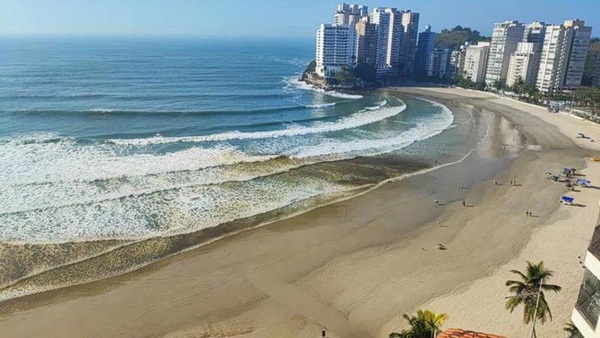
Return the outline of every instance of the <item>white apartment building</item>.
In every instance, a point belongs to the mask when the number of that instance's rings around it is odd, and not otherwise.
[[[537,21],[536,22],[532,22],[525,25],[524,29],[524,33],[522,42],[532,43],[536,43],[540,52],[542,47],[544,39],[546,28],[546,23]]]
[[[420,14],[407,10],[403,10],[401,13],[401,23],[403,28],[404,36],[401,50],[400,61],[403,64],[405,73],[412,73],[414,69],[417,45],[418,30]]]
[[[540,55],[538,51],[538,43],[532,43],[522,42],[518,44],[516,52],[511,54],[507,76],[506,85],[509,86],[513,86],[520,77],[525,83],[535,84],[539,65],[539,59]]]
[[[485,78],[486,85],[491,85],[496,81],[505,81],[507,76],[509,63],[511,54],[516,51],[518,43],[523,41],[524,33],[524,26],[516,21],[508,21],[500,23],[496,23],[492,34],[492,38],[490,46],[489,57]]]
[[[366,6],[354,4],[340,3],[337,8],[336,12],[334,15],[334,25],[353,25],[359,22],[361,18],[368,15],[368,7]]]
[[[403,41],[403,28],[401,22],[401,13],[393,8],[375,8],[370,17],[370,22],[376,26],[378,34],[377,41],[376,63],[377,71],[377,77],[380,78],[390,71],[392,67],[398,67],[400,60],[400,54]]]
[[[596,226],[592,239],[588,248],[584,262],[584,275],[577,300],[571,318],[572,321],[578,329],[582,337],[587,338],[600,338],[600,329],[598,326],[598,320],[600,316],[600,226]]]
[[[329,79],[334,78],[336,72],[343,67],[351,67],[355,66],[356,60],[355,51],[356,37],[355,28],[350,25],[336,25],[322,24],[317,32],[316,47],[316,73],[320,76]]]
[[[427,69],[427,76],[431,77],[444,78],[448,75],[449,70],[451,53],[450,49],[435,49],[430,52],[429,63]]]
[[[539,90],[544,93],[551,93],[561,91],[565,89],[573,89],[578,87],[581,83],[586,54],[591,34],[591,27],[586,27],[583,20],[567,20],[564,25],[550,25],[546,27],[546,32],[542,49],[540,64],[536,85]]]
[[[466,78],[470,78],[473,82],[478,83],[482,83],[485,79],[486,73],[486,69],[488,62],[489,53],[490,49],[490,42],[480,42],[476,45],[471,45],[466,48],[464,64],[464,71],[463,76]]]

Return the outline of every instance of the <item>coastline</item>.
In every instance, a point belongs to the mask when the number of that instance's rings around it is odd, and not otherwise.
[[[470,317],[479,313],[475,304],[463,304],[459,291],[485,288],[478,282],[502,272],[548,228],[563,216],[574,217],[579,213],[597,214],[597,202],[566,215],[555,201],[564,188],[550,184],[542,177],[547,167],[556,171],[561,164],[581,167],[588,152],[575,147],[572,136],[573,126],[563,122],[564,116],[553,116],[549,124],[538,119],[542,114],[512,103],[502,107],[496,102],[502,99],[450,89],[402,89],[403,93],[479,107],[482,117],[489,119],[492,127],[490,139],[479,147],[476,156],[470,156],[459,163],[386,184],[363,195],[312,210],[301,215],[228,237],[211,244],[177,255],[131,273],[106,280],[14,300],[4,305],[12,309],[0,319],[0,330],[11,336],[29,336],[43,333],[59,336],[91,335],[108,336],[182,336],[187,334],[208,337],[236,336],[253,337],[314,337],[326,326],[332,337],[386,336],[401,323],[400,316],[428,303],[437,306],[434,310],[449,313],[452,318],[468,318],[455,324],[469,328],[487,324]],[[522,210],[513,214],[509,211],[533,198],[540,218],[528,219],[524,228]],[[582,222],[577,243],[584,252],[595,223]],[[502,144],[518,149],[541,145],[542,152],[531,147],[515,159],[503,157]],[[521,188],[495,187],[489,183],[493,177],[503,181],[514,178],[525,185]],[[497,217],[506,217],[506,226],[496,228],[492,226]],[[520,315],[495,311],[494,315],[520,320]],[[433,250],[434,244],[442,242],[450,248],[444,252]],[[439,209],[430,203],[434,198],[449,202]],[[576,140],[583,147],[597,151],[596,145]],[[476,207],[464,208],[458,204],[465,198]],[[541,187],[533,197],[527,187]],[[470,189],[456,189],[457,182],[466,184]],[[437,307],[456,303],[455,310]],[[597,198],[598,192],[589,190],[589,199]],[[600,136],[600,130],[591,130],[585,134]],[[572,282],[578,287],[581,276],[575,276]],[[486,110],[497,111],[501,114],[487,114]],[[459,98],[459,94],[469,95],[469,99]],[[514,130],[526,140],[524,145]],[[499,333],[513,335],[519,331]],[[574,288],[569,284],[569,296]]]

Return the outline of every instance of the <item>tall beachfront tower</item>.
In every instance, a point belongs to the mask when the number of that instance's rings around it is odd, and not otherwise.
[[[436,33],[431,31],[431,26],[426,24],[425,30],[419,34],[418,44],[415,56],[414,67],[414,71],[415,75],[420,77],[427,76],[428,68],[431,55],[434,49],[434,45],[435,41]]]
[[[526,82],[535,86],[537,74],[539,67],[540,54],[538,50],[538,43],[523,42],[519,43],[516,51],[511,54],[507,76],[506,85],[509,86],[513,86],[519,78]]]
[[[562,25],[550,25],[546,27],[546,32],[542,49],[540,64],[536,85],[537,89],[546,94],[561,91],[567,89],[575,89],[581,85],[586,54],[590,39],[592,28],[585,26],[584,20],[568,20]]]
[[[594,231],[592,239],[588,248],[584,262],[584,274],[578,297],[572,315],[571,319],[578,329],[581,334],[584,338],[595,338],[600,337],[600,327],[598,327],[598,322],[600,315],[600,226],[597,226]]]
[[[364,16],[355,26],[356,34],[357,38],[356,49],[357,64],[360,64],[372,66],[376,66],[377,52],[377,45],[378,33],[376,25],[370,22],[369,16]]]
[[[414,69],[416,55],[419,20],[420,15],[410,10],[404,10],[400,12],[402,16],[401,23],[404,30],[404,38],[401,55],[401,63],[404,69],[404,73],[413,73]]]
[[[590,41],[592,31],[592,27],[586,26],[584,20],[567,20],[564,24],[565,28],[573,32],[572,36],[571,45],[564,85],[564,89],[572,90],[577,88],[581,85],[584,69],[586,57]]]
[[[326,79],[331,79],[335,77],[336,72],[340,71],[344,67],[351,67],[355,66],[356,58],[355,54],[356,50],[356,37],[355,28],[351,25],[338,25],[322,24],[317,32],[316,41],[316,73],[320,76]]]
[[[490,49],[490,42],[478,42],[478,45],[470,45],[466,48],[464,64],[464,71],[463,76],[466,78],[470,78],[473,82],[478,83],[484,82],[486,73],[486,69],[488,62],[489,53]]]
[[[400,55],[403,39],[403,31],[401,21],[401,14],[395,8],[375,8],[370,16],[370,22],[375,25],[377,32],[377,37],[376,68],[377,78],[381,80],[396,67],[399,67],[400,59]]]
[[[485,79],[486,85],[491,85],[496,81],[500,81],[505,84],[509,65],[510,55],[516,51],[518,43],[522,42],[524,34],[524,26],[517,21],[507,21],[500,23],[496,23],[492,34],[492,38],[490,46],[489,57]]]

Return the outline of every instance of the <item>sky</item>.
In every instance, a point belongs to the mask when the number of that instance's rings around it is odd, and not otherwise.
[[[89,36],[170,36],[215,37],[237,38],[246,37],[273,38],[313,38],[320,23],[330,23],[338,1],[334,0],[0,0],[0,35],[66,35]],[[538,20],[548,23],[561,23],[565,20],[578,18],[586,20],[586,24],[595,28],[592,35],[600,37],[600,0],[400,0],[366,0],[359,3],[369,6],[370,10],[375,7],[393,7],[412,10],[421,14],[419,31],[427,24],[431,24],[434,31],[459,25],[479,30],[483,35],[489,35],[494,23],[512,19],[527,22]]]

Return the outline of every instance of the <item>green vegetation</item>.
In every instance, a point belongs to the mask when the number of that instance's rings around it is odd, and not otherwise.
[[[591,86],[597,59],[600,55],[600,38],[594,38],[590,40],[590,45],[587,52],[585,64],[584,68],[584,72],[582,81],[582,85],[587,86]]]
[[[576,92],[575,99],[575,106],[581,107],[585,108],[595,115],[600,114],[600,88],[582,88]]]
[[[304,72],[306,73],[310,73],[315,72],[316,68],[316,60],[312,60],[308,65],[305,70]]]
[[[523,81],[520,76],[515,82],[513,86],[508,89],[514,92],[520,96],[520,98],[525,98],[525,101],[535,103],[539,102],[541,97],[541,93],[536,88],[534,84],[528,83]]]
[[[553,271],[546,269],[542,261],[536,264],[527,261],[527,267],[525,273],[515,270],[510,271],[519,276],[521,280],[510,280],[505,283],[513,295],[508,298],[505,307],[512,313],[519,305],[524,305],[523,314],[523,323],[528,324],[535,318],[543,323],[548,319],[552,320],[552,316],[551,311],[545,297],[544,291],[550,291],[557,292],[561,291],[561,287],[557,285],[547,284],[547,280],[553,276]]]
[[[435,48],[447,48],[456,50],[467,41],[474,43],[481,41],[489,41],[489,38],[481,35],[479,31],[466,27],[457,26],[449,30],[447,29],[442,30],[442,32],[437,35],[435,41]]]
[[[459,75],[458,75],[455,80],[456,85],[463,88],[470,89],[483,90],[485,89],[485,85],[482,81],[482,83],[476,83],[472,81],[470,77],[465,78]]]
[[[442,324],[448,317],[448,315],[444,313],[440,314],[427,310],[418,310],[415,316],[402,315],[408,322],[411,328],[398,333],[391,333],[388,338],[432,338],[437,336],[438,331],[440,331]]]
[[[357,79],[354,75],[354,71],[353,69],[344,67],[339,71],[335,73],[335,79],[339,85],[346,86],[351,86],[355,84]]]

